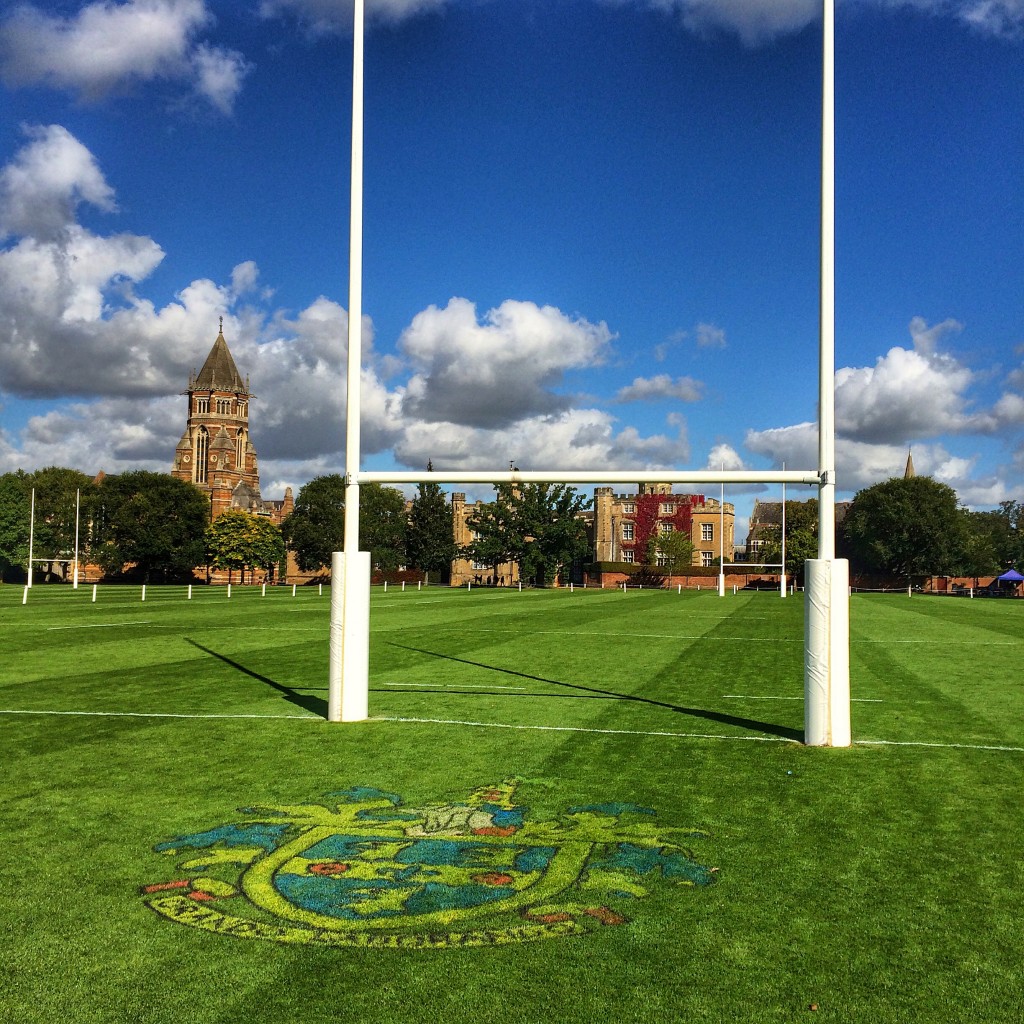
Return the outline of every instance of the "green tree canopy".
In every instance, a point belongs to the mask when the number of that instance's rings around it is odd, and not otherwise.
[[[8,581],[16,575],[20,578],[27,566],[29,547],[30,519],[30,498],[25,473],[20,472],[0,474],[0,580]]]
[[[845,519],[843,530],[853,565],[860,570],[904,576],[925,575],[960,575],[968,557],[969,535],[967,521],[953,489],[927,477],[891,478],[858,492]]]
[[[573,561],[584,556],[588,547],[585,525],[578,514],[590,505],[590,501],[571,487],[561,484],[532,483],[523,485],[499,484],[495,501],[483,506],[466,521],[477,537],[465,549],[469,557],[493,566],[496,574],[502,562],[513,561],[519,565],[520,579],[533,579],[537,586],[546,586],[564,574]]]
[[[805,501],[786,501],[785,506],[786,547],[785,574],[797,582],[803,581],[805,560],[818,557],[818,500],[813,498]],[[761,546],[751,564],[778,564],[782,562],[781,528],[779,533],[772,536]]]
[[[282,523],[282,533],[286,542],[295,555],[299,569],[305,572],[312,572],[330,565],[332,553],[342,548],[344,529],[345,481],[340,474],[329,474],[312,479],[300,489],[293,512]]]
[[[216,568],[228,570],[229,574],[236,569],[240,571],[241,582],[245,582],[245,568],[260,568],[271,572],[285,557],[285,548],[280,529],[266,517],[254,515],[241,510],[231,510],[222,514],[207,527],[206,542],[211,565]]]
[[[155,574],[166,580],[173,577],[187,577],[195,567],[205,564],[205,532],[210,514],[209,499],[195,486],[166,474],[143,471],[132,471],[103,479],[96,499],[92,556],[106,572],[121,572],[130,564],[148,581]]]
[[[693,557],[695,546],[687,533],[680,529],[651,538],[648,544],[648,563],[657,563],[663,567],[668,575],[682,574],[693,565]]]
[[[453,516],[451,506],[440,486],[430,481],[418,484],[418,492],[411,505],[407,528],[407,542],[408,564],[427,573],[436,572],[444,579],[450,568],[451,563],[458,555],[458,548],[454,541]]]
[[[35,490],[35,519],[34,558],[73,558],[76,538],[76,512],[79,526],[79,546],[81,550],[88,549],[90,528],[98,489],[92,478],[77,470],[63,467],[51,466],[28,475],[25,479],[26,486]]]
[[[345,479],[336,473],[315,478],[300,489],[294,510],[282,525],[282,532],[302,571],[314,571],[330,565],[333,552],[342,549],[344,535]],[[372,564],[379,569],[394,569],[405,562],[405,501],[401,493],[394,488],[372,483],[360,486],[360,550],[370,551]]]

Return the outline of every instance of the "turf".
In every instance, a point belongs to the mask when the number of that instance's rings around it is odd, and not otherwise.
[[[802,601],[765,594],[634,592],[377,591],[372,597],[371,721],[343,726],[325,724],[327,591],[197,589],[190,602],[181,588],[115,589],[36,588],[24,607],[20,587],[0,587],[2,775],[2,1019],[23,1022],[505,1021],[897,1021],[1018,1021],[1024,1004],[1024,834],[1019,826],[1024,763],[1021,603],[877,595],[851,599],[851,662],[855,746],[846,751],[802,747]],[[692,830],[695,861],[718,869],[712,886],[649,885],[647,898],[613,900],[628,922],[567,937],[481,948],[319,948],[240,939],[176,925],[146,909],[139,887],[176,878],[176,860],[153,850],[160,842],[242,819],[241,807],[330,803],[324,794],[362,785],[400,795],[405,806],[464,800],[475,788],[515,777],[532,818],[556,819],[572,807],[621,803],[656,809],[659,824]]]

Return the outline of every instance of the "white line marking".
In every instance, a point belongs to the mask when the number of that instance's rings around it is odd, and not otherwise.
[[[768,700],[801,701],[806,698],[803,696],[762,696],[726,694],[721,696],[722,699]],[[882,699],[862,698],[851,698],[851,702],[875,702],[879,703],[884,702]]]
[[[539,635],[544,634],[574,636],[587,636],[679,640],[722,640],[760,642],[795,643],[804,643],[803,638],[776,638],[737,636],[720,636],[712,634],[689,635],[683,634],[659,634],[621,633],[598,631],[538,630],[526,627],[521,630],[506,628],[459,626],[458,631],[500,632],[518,635]]]
[[[480,684],[476,685],[466,684],[418,683],[385,682],[379,685],[385,686],[396,687],[431,688],[432,689],[464,689],[477,690],[482,688],[504,690],[511,690],[522,691],[527,687],[493,685],[489,684]]]
[[[747,736],[730,736],[710,734],[616,729],[604,729],[581,727],[530,725],[516,725],[499,723],[402,717],[375,716],[367,720],[374,722],[409,723],[451,725],[530,731],[549,731],[600,734],[682,738],[692,738],[764,742],[797,743],[797,741],[779,737]]]
[[[1024,747],[996,745],[949,743],[918,741],[859,740],[858,740],[856,745],[904,746],[925,747],[949,749],[984,750],[1024,753]]]
[[[130,621],[115,623],[106,623],[86,624],[65,626],[47,627],[47,631],[91,628],[112,627],[141,624],[148,624],[153,620],[134,620]]]
[[[164,718],[198,720],[205,719],[284,719],[318,721],[324,721],[323,717],[316,715],[281,715],[259,714],[200,714],[121,712],[83,711],[27,710],[0,709],[0,715],[36,715],[96,717]]]

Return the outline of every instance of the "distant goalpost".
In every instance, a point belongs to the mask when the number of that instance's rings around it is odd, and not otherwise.
[[[846,747],[851,745],[849,666],[849,563],[835,557],[835,371],[834,0],[823,0],[819,346],[818,469],[797,471],[561,471],[434,471],[430,479],[446,483],[477,484],[521,483],[608,484],[653,482],[732,485],[756,483],[816,485],[819,497],[818,557],[805,562],[804,692],[805,696],[805,745]],[[365,0],[354,0],[351,160],[351,192],[346,429],[345,518],[343,550],[332,555],[329,655],[328,722],[357,722],[368,718],[370,553],[359,550],[359,488],[362,483],[417,484],[424,478],[421,472],[361,471],[360,431],[363,193],[363,69]]]

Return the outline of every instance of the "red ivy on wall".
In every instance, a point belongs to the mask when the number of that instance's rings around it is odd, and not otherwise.
[[[693,506],[705,504],[703,495],[680,495],[647,494],[635,496],[635,512],[632,517],[634,524],[634,542],[622,542],[622,548],[632,549],[637,553],[636,562],[644,562],[648,544],[651,538],[657,536],[658,523],[671,523],[675,531],[684,532],[687,537],[691,535]],[[676,511],[671,515],[660,515],[660,506],[664,503],[675,503]]]

